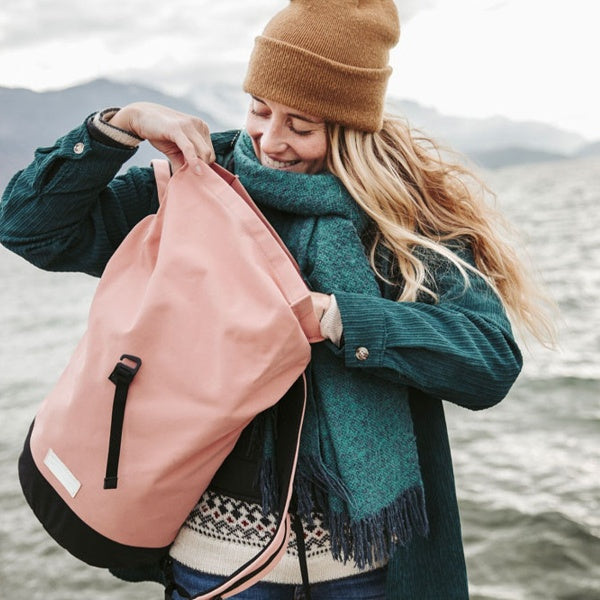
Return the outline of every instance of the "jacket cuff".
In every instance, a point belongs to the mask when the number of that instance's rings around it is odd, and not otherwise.
[[[90,135],[99,141],[107,145],[123,148],[133,149],[137,147],[143,139],[132,132],[122,129],[110,124],[110,119],[121,109],[117,108],[109,108],[104,110],[97,112],[89,118],[86,124]]]
[[[385,351],[386,327],[383,311],[379,310],[377,304],[381,302],[382,298],[374,298],[360,294],[335,291],[335,295],[343,326],[343,345],[338,353],[343,356],[346,366],[350,367],[365,368],[382,367]]]

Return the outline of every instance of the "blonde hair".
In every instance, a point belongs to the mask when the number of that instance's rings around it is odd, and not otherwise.
[[[529,275],[513,246],[505,236],[512,230],[503,218],[485,199],[489,191],[480,179],[458,161],[452,162],[442,157],[440,146],[426,136],[413,132],[403,119],[385,114],[382,129],[377,133],[362,132],[334,124],[328,124],[328,169],[339,178],[356,201],[377,226],[370,248],[370,262],[379,277],[385,278],[377,267],[377,252],[382,245],[390,251],[403,282],[398,301],[413,301],[425,294],[437,303],[438,296],[428,283],[428,267],[415,250],[426,249],[451,261],[461,273],[468,287],[468,271],[483,277],[498,295],[511,319],[518,327],[526,329],[545,345],[553,346],[555,336],[554,324],[545,307],[552,304]],[[473,253],[475,268],[450,249],[452,242],[468,246]]]

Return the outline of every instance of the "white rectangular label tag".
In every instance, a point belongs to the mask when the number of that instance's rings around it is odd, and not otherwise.
[[[43,462],[67,491],[72,498],[75,497],[81,486],[80,482],[63,462],[59,458],[52,449],[49,449]]]

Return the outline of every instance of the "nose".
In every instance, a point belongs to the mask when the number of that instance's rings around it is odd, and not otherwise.
[[[268,154],[276,154],[284,150],[285,150],[287,144],[285,138],[285,133],[281,124],[275,119],[271,119],[265,124],[260,143],[262,151]]]

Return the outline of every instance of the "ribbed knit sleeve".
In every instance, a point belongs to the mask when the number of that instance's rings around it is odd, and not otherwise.
[[[347,367],[367,370],[378,376],[419,389],[432,396],[450,401],[473,409],[481,409],[495,404],[504,398],[520,371],[522,364],[521,354],[515,342],[501,303],[495,294],[481,278],[472,276],[470,286],[465,290],[462,277],[455,268],[445,268],[438,273],[437,284],[440,301],[436,304],[421,302],[397,302],[393,300],[335,291],[344,329],[344,345],[338,350],[331,344],[331,350],[343,359]]]
[[[108,260],[125,236],[140,219],[157,210],[158,203],[152,168],[132,168],[124,175],[114,177],[125,161],[133,155],[136,150],[104,144],[90,136],[87,126],[83,124],[59,139],[52,147],[38,149],[32,163],[13,177],[4,192],[0,206],[0,243],[40,268],[59,271],[81,271],[97,276],[101,274]]]

